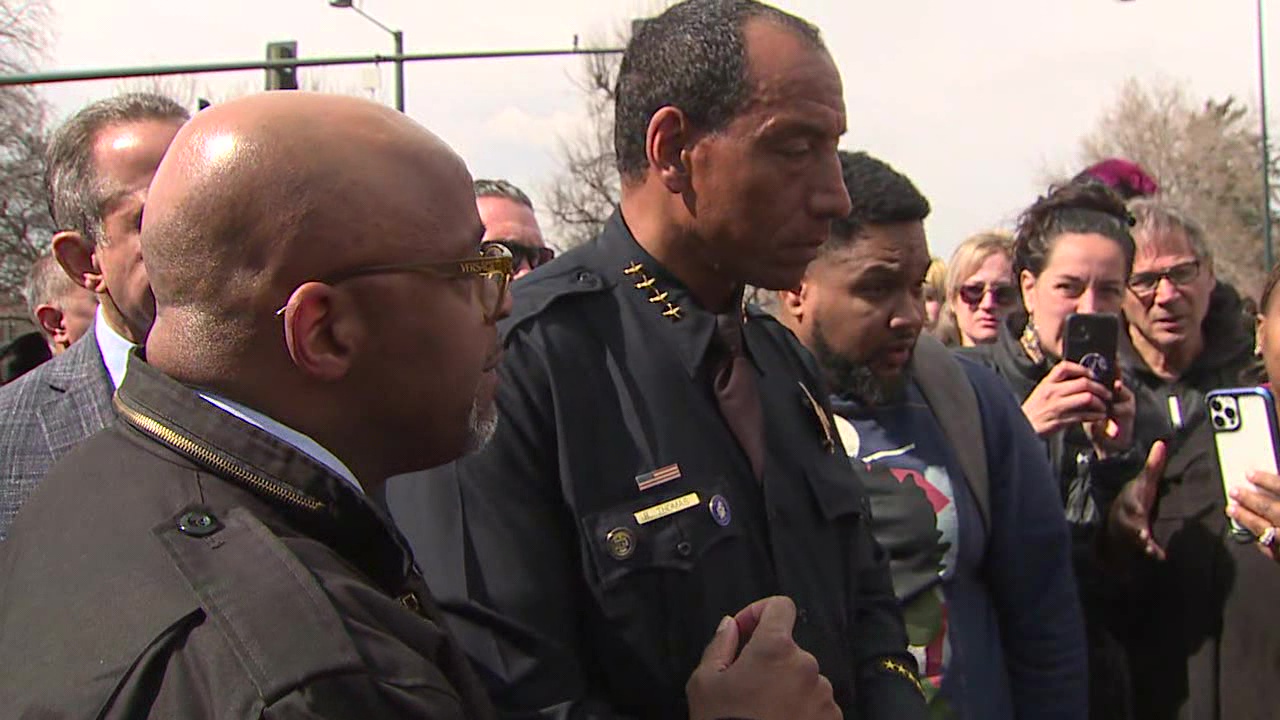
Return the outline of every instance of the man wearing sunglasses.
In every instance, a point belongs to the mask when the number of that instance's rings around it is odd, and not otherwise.
[[[556,252],[551,248],[547,247],[537,220],[533,204],[527,194],[506,180],[479,179],[474,182],[477,208],[485,230],[483,242],[502,245],[512,254],[515,279],[519,279],[554,258]]]
[[[366,100],[293,92],[252,96],[207,109],[179,131],[151,183],[140,243],[155,299],[155,323],[113,399],[119,420],[57,464],[19,516],[0,554],[0,691],[6,716],[407,718],[484,720],[493,716],[483,688],[449,632],[403,540],[371,499],[388,476],[444,463],[482,447],[493,432],[499,348],[496,322],[507,315],[511,257],[501,247],[481,248],[482,231],[466,166],[444,143],[402,114]]]

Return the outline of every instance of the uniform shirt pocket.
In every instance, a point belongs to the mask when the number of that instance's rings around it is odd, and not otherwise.
[[[607,590],[634,574],[661,571],[687,572],[695,568],[711,549],[741,535],[732,518],[733,510],[721,483],[690,485],[661,494],[646,495],[585,516],[582,521],[587,550],[601,588]]]

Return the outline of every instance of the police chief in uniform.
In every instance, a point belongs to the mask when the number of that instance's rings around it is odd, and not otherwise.
[[[622,60],[617,90],[616,149],[623,184],[622,203],[598,239],[533,272],[515,288],[498,393],[499,427],[491,444],[475,456],[432,472],[432,482],[394,483],[387,488],[388,507],[408,538],[462,645],[480,670],[500,711],[524,718],[686,718],[685,685],[722,618],[764,596],[788,595],[798,608],[793,640],[814,656],[846,718],[924,718],[924,706],[884,556],[870,535],[869,503],[832,427],[826,392],[793,336],[768,316],[743,310],[743,284],[772,288],[795,287],[836,219],[851,211],[835,149],[846,125],[841,80],[815,28],[802,20],[749,0],[689,0],[644,23]]]

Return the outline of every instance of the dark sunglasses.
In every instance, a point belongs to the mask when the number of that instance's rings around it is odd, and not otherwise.
[[[974,283],[961,286],[957,294],[962,301],[971,306],[979,306],[988,292],[992,294],[997,305],[1001,307],[1013,306],[1018,301],[1018,290],[1008,283]]]
[[[1161,280],[1168,279],[1173,285],[1181,287],[1188,285],[1197,279],[1200,273],[1201,263],[1197,260],[1175,265],[1163,271],[1144,272],[1132,274],[1127,284],[1131,291],[1140,296],[1148,296],[1155,292]]]
[[[549,262],[555,257],[555,250],[548,247],[533,247],[508,239],[486,240],[483,245],[495,244],[505,247],[511,254],[514,268],[519,268],[525,265],[531,270]]]

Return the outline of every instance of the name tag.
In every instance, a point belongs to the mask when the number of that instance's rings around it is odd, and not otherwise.
[[[688,494],[634,513],[636,522],[642,525],[690,508],[700,505],[700,499],[697,493]]]

